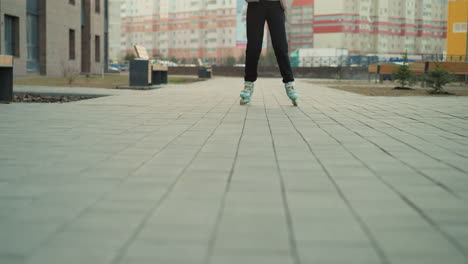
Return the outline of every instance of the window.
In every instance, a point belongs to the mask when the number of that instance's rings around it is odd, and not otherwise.
[[[5,53],[8,55],[12,55],[18,57],[20,56],[19,49],[19,18],[14,16],[5,15]]]
[[[100,36],[95,36],[95,60],[96,62],[100,62]]]
[[[102,0],[95,0],[95,11],[96,13],[100,13],[100,1]]]
[[[71,29],[69,31],[69,59],[71,60],[75,60],[76,56],[75,51],[75,30]]]
[[[39,40],[39,0],[27,0],[27,16],[26,22],[27,26],[26,30],[27,58],[27,68],[28,72],[39,72],[39,53],[40,49]]]

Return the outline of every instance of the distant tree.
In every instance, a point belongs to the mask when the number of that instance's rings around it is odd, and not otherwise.
[[[76,64],[72,64],[72,63],[65,59],[62,59],[61,62],[61,68],[63,76],[67,81],[68,85],[72,86],[74,82],[78,77],[80,73],[80,69],[78,68]]]
[[[240,56],[237,60],[237,63],[240,64],[245,64],[245,55]]]
[[[400,85],[399,89],[400,88],[407,88],[414,76],[413,72],[410,68],[408,62],[408,56],[406,51],[403,57],[403,65],[401,65],[393,72],[394,78]]]
[[[266,63],[267,65],[265,66],[275,66],[277,62],[275,53],[273,52],[275,51],[269,51],[266,56],[266,61],[267,59]]]
[[[233,66],[236,64],[236,60],[235,57],[231,56],[229,56],[228,58],[227,56],[226,63],[224,63],[228,66],[232,67]]]
[[[275,66],[276,64],[276,57],[274,52],[273,51],[269,51],[266,55],[261,55],[259,61],[259,65],[261,66],[268,67]]]
[[[258,65],[261,66],[266,66],[266,56],[262,54],[261,54],[259,58],[259,60]]]
[[[435,69],[431,70],[427,72],[424,79],[426,83],[430,85],[433,89],[432,93],[436,94],[443,93],[443,87],[447,84],[452,83],[455,79],[453,74],[452,74],[447,70],[440,67],[440,63],[438,62],[434,62],[436,66]]]
[[[129,53],[127,54],[126,54],[124,58],[126,61],[130,61],[135,59],[136,58],[134,54],[133,53]]]

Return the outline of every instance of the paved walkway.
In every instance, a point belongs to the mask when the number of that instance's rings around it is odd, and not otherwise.
[[[301,97],[299,109],[290,105],[278,80],[259,80],[252,105],[238,106],[241,79],[217,78],[207,82],[184,85],[171,85],[164,89],[149,91],[109,91],[113,96],[65,104],[22,104],[0,105],[0,263],[9,264],[263,264],[449,264],[468,263],[468,98],[426,97],[385,98],[360,96],[315,85],[306,80],[297,81]]]

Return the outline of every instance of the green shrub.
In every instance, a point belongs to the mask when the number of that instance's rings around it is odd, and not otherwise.
[[[448,84],[454,81],[455,80],[454,75],[447,70],[440,67],[440,63],[435,62],[436,67],[432,70],[427,72],[425,76],[425,83],[429,85],[433,88],[433,93],[442,93],[443,91],[443,87]]]
[[[236,58],[232,57],[234,56],[229,56],[228,58],[227,56],[226,62],[226,66],[231,66],[231,67],[235,65],[236,63]]]
[[[410,68],[408,64],[408,57],[406,52],[403,56],[403,65],[401,65],[393,72],[394,78],[400,85],[400,88],[406,88],[412,81],[414,77],[414,75]]]
[[[265,55],[261,55],[259,61],[259,66],[268,67],[274,66],[277,65],[276,58],[274,51],[270,51]]]
[[[129,53],[125,55],[124,60],[129,61],[133,60],[135,59],[135,55],[133,53]]]
[[[237,61],[238,64],[245,64],[245,58],[246,60],[245,55],[243,55],[239,57]]]

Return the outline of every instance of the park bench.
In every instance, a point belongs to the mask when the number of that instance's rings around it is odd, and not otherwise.
[[[392,76],[394,71],[398,68],[399,65],[391,64],[371,64],[373,65],[369,65],[368,69],[369,77],[369,82],[371,78],[371,74],[375,75],[377,77],[376,80],[377,81],[381,82],[387,79],[391,79],[391,75]]]
[[[427,72],[427,69],[426,62],[411,62],[413,63],[409,63],[409,67],[411,71],[412,71],[414,75],[421,75]]]
[[[198,59],[198,67],[199,65],[198,72],[198,78],[206,79],[210,79],[212,76],[212,68],[213,67],[204,65],[204,63],[200,60],[202,59]]]
[[[429,71],[434,69],[438,66],[435,64],[439,64],[439,67],[444,69],[456,75],[468,75],[468,62],[437,62],[439,63],[431,62],[426,62],[427,64],[426,68],[428,72]]]
[[[463,75],[465,80],[464,79],[465,83],[468,83],[468,62],[437,62],[439,63],[431,62],[426,62],[426,72],[432,70],[436,68],[438,63],[440,68],[444,69],[450,72],[455,75]]]
[[[421,61],[423,62],[418,62],[410,63],[410,69],[416,74],[423,74],[434,69],[439,65],[439,67],[448,71],[456,75],[467,75],[468,73],[468,62],[437,62]]]
[[[5,55],[0,55],[0,103],[11,103],[13,100],[13,67],[14,63],[13,56]]]
[[[159,65],[153,65],[150,61],[149,55],[144,47],[136,45],[134,47],[137,59],[130,61],[130,86],[147,86],[164,84],[168,84],[168,67]]]
[[[468,62],[434,62],[422,61],[420,62],[415,62],[409,63],[410,70],[412,70],[414,75],[421,75],[426,73],[431,70],[435,69],[438,63],[439,67],[447,70],[453,74],[458,75],[465,75],[465,81],[468,81]],[[399,66],[394,64],[383,64],[381,65],[377,64],[373,64],[368,67],[369,81],[371,74],[377,75],[380,82],[386,79],[390,79],[394,72]]]

